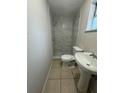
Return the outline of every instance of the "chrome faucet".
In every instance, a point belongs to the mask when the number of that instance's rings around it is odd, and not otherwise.
[[[92,57],[97,59],[97,56],[94,54],[90,54],[91,57],[92,55]]]

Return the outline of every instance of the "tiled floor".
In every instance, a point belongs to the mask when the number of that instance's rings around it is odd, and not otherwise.
[[[79,79],[80,73],[79,75],[79,71],[77,67],[75,68],[71,68],[71,69],[63,65],[61,65],[61,61],[59,60],[53,60],[53,64],[50,72],[49,79],[46,86],[45,91],[44,93],[78,93],[77,87],[77,83]]]

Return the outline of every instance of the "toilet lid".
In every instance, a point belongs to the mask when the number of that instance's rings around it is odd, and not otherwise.
[[[72,55],[71,55],[65,54],[67,55],[62,55],[62,59],[69,60],[74,60],[74,56]]]

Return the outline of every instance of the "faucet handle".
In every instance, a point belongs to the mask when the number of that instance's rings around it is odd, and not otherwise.
[[[89,55],[94,57],[92,58],[96,58],[97,60],[97,56],[95,54],[91,54]]]

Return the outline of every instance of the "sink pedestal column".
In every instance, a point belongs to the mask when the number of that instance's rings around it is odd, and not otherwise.
[[[88,85],[89,85],[89,81],[91,77],[91,74],[81,69],[80,70],[80,78],[78,84],[78,88],[81,93],[87,93]]]

